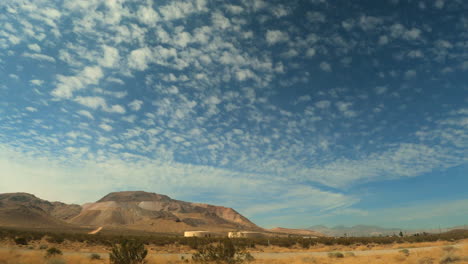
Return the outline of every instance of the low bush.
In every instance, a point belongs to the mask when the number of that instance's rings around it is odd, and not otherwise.
[[[328,255],[328,257],[333,258],[344,258],[344,254],[340,252],[329,252]]]
[[[399,250],[399,252],[406,256],[409,256],[410,255],[410,251],[407,249],[401,249],[403,250]]]
[[[145,259],[147,255],[148,251],[145,249],[144,245],[141,241],[135,240],[123,240],[120,244],[116,244],[112,247],[111,252],[109,256],[111,264],[142,264],[147,263]]]
[[[62,251],[61,250],[54,247],[47,249],[46,252],[46,257],[48,258],[59,255],[63,255]]]
[[[18,245],[28,245],[28,240],[24,237],[16,237],[14,240],[14,242]]]
[[[96,253],[92,253],[89,258],[92,260],[100,260],[101,259],[101,255],[100,255]]]
[[[218,264],[222,263],[231,264],[239,264],[253,261],[254,259],[252,255],[246,251],[244,247],[239,246],[235,246],[231,239],[225,239],[214,245],[207,245],[199,248],[197,253],[192,256],[192,260],[196,263],[214,263]]]

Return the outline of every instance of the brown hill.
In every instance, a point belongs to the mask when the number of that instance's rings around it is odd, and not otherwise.
[[[302,229],[293,229],[287,228],[277,227],[275,228],[269,229],[268,231],[275,233],[289,234],[293,235],[306,236],[313,236],[320,237],[325,236],[324,234],[314,231]]]
[[[95,203],[91,203],[83,205],[83,209],[80,214],[69,220],[69,222],[75,224],[83,226],[98,226],[119,227],[142,230],[157,232],[180,232],[188,230],[200,229],[207,230],[234,230],[238,229],[247,230],[262,230],[260,228],[233,209],[219,206],[186,202],[172,199],[168,196],[140,191],[134,192],[115,192],[107,195]]]
[[[0,194],[0,225],[3,226],[28,227],[33,227],[37,228],[48,227],[68,226],[70,225],[64,221],[79,214],[81,210],[80,205],[69,205],[58,202],[51,202],[37,198],[36,196],[26,193],[6,193],[4,194]]]

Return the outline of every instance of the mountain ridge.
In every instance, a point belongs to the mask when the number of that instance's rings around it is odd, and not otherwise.
[[[166,195],[141,191],[125,191],[123,192],[111,192],[95,202],[88,203],[81,205],[70,205],[59,202],[50,202],[39,198],[32,194],[26,193],[12,193],[0,194],[0,225],[7,226],[38,226],[42,227],[65,226],[74,225],[72,226],[89,227],[104,226],[140,230],[145,230],[153,232],[178,232],[199,229],[218,231],[223,230],[253,230],[257,231],[264,230],[255,224],[232,208],[208,204],[187,202],[173,199]]]

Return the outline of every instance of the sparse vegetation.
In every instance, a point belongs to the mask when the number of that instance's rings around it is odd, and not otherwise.
[[[276,246],[286,248],[291,248],[297,245],[302,248],[308,248],[320,244],[329,246],[336,245],[360,245],[364,246],[369,245],[388,245],[398,243],[414,243],[444,241],[455,241],[468,238],[468,230],[457,230],[459,231],[439,234],[421,234],[417,236],[407,236],[403,237],[395,236],[373,237],[346,237],[336,238],[330,237],[310,238],[304,238],[296,236],[286,237],[253,238],[247,239],[236,239],[232,242],[238,246],[243,246],[247,248],[253,248],[257,245],[264,246]],[[111,246],[118,243],[122,239],[120,235],[107,234],[93,235],[89,235],[85,233],[70,233],[19,230],[13,229],[0,229],[0,239],[9,239],[14,240],[19,237],[25,238],[28,243],[40,240],[44,238],[50,243],[60,244],[65,241],[85,243],[89,245],[100,245]],[[125,234],[125,237],[131,240],[138,240],[143,243],[158,246],[164,246],[177,244],[189,246],[190,248],[194,249],[217,242],[217,238],[204,238],[182,237],[174,235],[139,235]]]
[[[28,242],[26,238],[24,237],[18,237],[14,239],[15,243],[18,245],[28,245]]]
[[[47,249],[45,257],[48,258],[63,254],[61,250],[54,247]]]
[[[344,258],[344,254],[340,252],[330,252],[329,254],[328,252],[328,257],[333,258]]]
[[[101,259],[101,255],[96,253],[92,253],[90,256],[90,259],[93,260],[100,260]]]
[[[109,256],[111,264],[142,264],[147,263],[145,259],[148,253],[147,249],[145,249],[144,245],[141,241],[135,240],[124,240],[119,244],[117,244],[112,247],[111,252]]]
[[[409,256],[410,255],[410,251],[407,249],[401,249],[399,252],[406,256]]]
[[[196,263],[216,263],[237,264],[249,262],[253,261],[254,259],[243,247],[237,246],[233,243],[231,239],[225,239],[214,245],[207,245],[200,248],[197,253],[193,254],[192,260]]]

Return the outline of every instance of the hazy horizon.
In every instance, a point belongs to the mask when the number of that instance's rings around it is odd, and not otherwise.
[[[113,191],[140,190],[168,195],[174,199],[232,207],[260,226],[300,228],[321,224],[329,226],[362,224],[409,229],[448,227],[468,224],[468,45],[468,1],[412,1],[396,0],[374,1],[303,0],[287,1],[240,0],[227,3],[215,0],[137,1],[132,0],[86,1],[25,0],[0,2],[0,114],[0,192],[29,192],[43,199],[74,203],[92,202]]]

